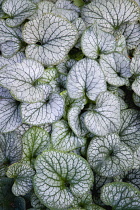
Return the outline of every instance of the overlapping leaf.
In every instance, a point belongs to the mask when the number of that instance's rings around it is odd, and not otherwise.
[[[84,6],[82,10],[82,17],[88,25],[90,25],[97,21],[104,31],[113,32],[118,30],[122,24],[129,22],[127,21],[131,22],[135,21],[139,19],[139,8],[137,4],[134,1],[130,0],[117,0],[119,1],[113,0],[96,0],[94,1],[93,1],[89,4]]]
[[[36,195],[35,194],[34,192],[31,196],[31,205],[33,208],[34,209],[40,209],[44,208],[44,205],[40,203],[40,201]],[[46,208],[45,207],[45,209],[46,209]]]
[[[121,125],[119,133],[120,139],[123,142],[127,145],[133,150],[135,151],[135,150],[140,144],[140,115],[139,111],[132,109],[126,109],[128,110],[123,110],[121,113]]]
[[[73,202],[74,198],[74,196],[81,196],[87,193],[89,190],[92,184],[93,180],[93,175],[91,170],[88,164],[84,159],[79,156],[74,154],[75,153],[67,153],[55,151],[46,151],[41,154],[43,155],[38,156],[36,161],[35,164],[36,174],[34,177],[34,187],[36,195],[37,195],[42,203],[46,206],[50,208],[55,208],[60,209],[70,207]],[[43,189],[42,187],[43,184]],[[62,199],[57,199],[60,198]]]
[[[22,46],[21,41],[22,43],[22,39],[21,30],[20,28],[14,28],[14,29],[9,27],[5,24],[5,20],[1,19],[0,22],[0,37],[1,51],[3,56],[7,57],[11,57],[17,53],[19,51]]]
[[[73,10],[69,10],[60,8],[57,8],[56,5],[55,6],[52,10],[52,13],[57,15],[61,15],[60,16],[65,18],[71,22],[78,18],[79,16],[77,12]]]
[[[84,108],[84,106],[80,106],[81,105],[77,106],[74,106],[69,109],[68,114],[68,122],[70,126],[74,133],[78,136],[85,136],[88,132],[87,128],[85,126],[84,121],[84,117],[85,113],[81,113],[83,108]]]
[[[7,41],[18,42],[21,37],[21,31],[17,28],[14,29],[7,26],[5,22],[6,21],[1,19],[0,22],[0,44],[1,44]]]
[[[26,162],[26,161],[32,164],[37,156],[44,150],[49,148],[50,142],[50,137],[49,133],[41,128],[37,127],[32,127],[27,131],[25,132],[22,139],[23,147],[23,151],[22,160]]]
[[[85,140],[86,139],[81,137],[81,138],[76,136],[71,129],[68,124],[67,121],[62,120],[53,124],[52,129],[51,137],[51,141],[53,149],[64,151],[71,151],[77,148],[84,146],[86,142]]]
[[[139,189],[140,191],[140,168],[136,169],[133,169],[128,172],[123,178],[123,181],[128,183],[133,184],[133,186]],[[135,156],[134,157],[135,159]]]
[[[88,161],[91,166],[96,172],[102,176],[111,177],[113,177],[122,173],[122,171],[124,171],[132,169],[133,163],[133,153],[129,147],[119,141],[121,140],[117,134],[109,134],[109,135],[102,137],[97,137],[92,140],[89,145],[87,155],[88,157]]]
[[[135,169],[139,169],[140,167],[140,160],[139,162],[140,158],[140,145],[134,152],[134,164],[133,168]]]
[[[47,123],[52,123],[58,120],[62,117],[64,108],[64,102],[61,96],[55,93],[49,96],[49,99],[47,96],[46,101],[43,102],[33,103],[32,104],[24,103],[21,105],[21,110],[23,121],[28,124],[35,125],[39,125]]]
[[[71,0],[65,0],[67,1],[63,0],[57,0],[56,4],[55,4],[57,8],[66,9],[68,10],[72,10],[73,12],[73,10],[77,12],[80,12],[79,6],[78,8],[76,5],[75,6]]]
[[[119,130],[120,126],[120,103],[118,97],[107,91],[102,93],[97,97],[96,103],[96,107],[91,109],[91,111],[87,111],[84,121],[85,121],[85,124],[88,130],[96,135],[103,136],[110,133],[116,132]]]
[[[57,64],[57,68],[58,72],[62,74],[67,75],[70,70],[75,63],[76,65],[76,60],[72,59],[70,59],[65,62],[61,62],[58,66]]]
[[[76,99],[82,97],[86,95],[89,99],[94,101],[100,93],[106,90],[106,84],[103,72],[102,71],[100,68],[99,64],[97,62],[87,58],[81,60],[74,65],[69,73],[67,81],[67,87],[68,93],[71,98]]]
[[[21,63],[25,57],[25,56],[23,52],[20,52],[18,53],[9,59],[10,58],[7,58],[0,56],[0,69],[6,65],[12,65],[16,63]]]
[[[23,21],[34,13],[36,8],[36,5],[29,0],[5,0],[2,5],[2,8],[4,12],[8,15],[8,18],[6,20],[6,24],[11,27],[15,27],[21,24]]]
[[[6,93],[9,98],[1,98],[0,101],[0,132],[5,133],[5,132],[9,132],[14,130],[19,126],[21,125],[22,121],[20,110],[20,103],[21,102],[17,101],[11,97],[11,99],[8,95],[10,94]]]
[[[76,207],[81,209],[81,208],[89,210],[92,210],[92,206],[91,208],[92,202],[92,196],[90,192],[89,192],[84,195],[77,197],[75,197],[75,198],[72,205],[73,208],[77,208]]]
[[[14,195],[18,196],[20,195],[24,195],[29,192],[32,188],[32,177],[34,174],[35,173],[33,169],[28,165],[23,164],[19,163],[15,163],[10,166],[9,167],[7,171],[7,173],[6,173],[9,178],[14,178],[14,183],[12,187],[12,191]]]
[[[50,65],[54,65],[60,63],[65,57],[69,51],[73,46],[78,38],[78,34],[76,28],[70,23],[67,20],[55,15],[51,14],[47,14],[40,18],[41,19],[36,19],[25,24],[23,31],[23,37],[25,41],[25,42],[29,44],[26,49],[26,56],[30,58],[32,58],[38,61],[47,66]]]
[[[97,24],[94,24],[94,25],[87,29],[82,36],[81,40],[81,44],[82,50],[85,55],[90,58],[97,59],[101,54],[105,54],[113,52],[115,49],[115,40],[114,36],[108,33],[104,32],[99,28]]]
[[[20,139],[16,133],[17,132],[10,132],[6,134],[0,134],[0,155],[1,159],[0,164],[0,174],[2,169],[3,173],[4,176],[7,169],[7,166],[12,164],[21,160],[22,156],[22,144],[21,137]],[[1,173],[0,175],[1,177]]]
[[[105,75],[106,79],[107,82],[112,85],[117,86],[122,86],[128,83],[128,78],[131,77],[130,68],[130,60],[123,55],[118,53],[111,53],[113,54],[106,55],[102,55],[100,60],[100,64],[103,71]]]
[[[24,198],[22,197],[18,197],[14,196],[11,190],[12,184],[13,184],[13,180],[9,178],[5,177],[1,177],[3,178],[0,178],[0,208],[3,209],[11,210],[15,209],[22,210],[26,210],[26,203]]]
[[[48,13],[51,13],[54,6],[55,5],[51,2],[44,0],[40,2],[38,2],[37,6],[37,10],[34,12],[35,13],[28,18],[31,20],[39,18],[44,15]]]
[[[137,21],[136,23],[132,23],[124,24],[121,28],[121,30],[124,36],[125,36],[126,42],[128,49],[133,49],[137,47],[135,46],[138,46],[140,42],[140,25]]]
[[[122,182],[113,182],[115,183],[105,184],[107,185],[103,186],[101,196],[102,201],[107,205],[112,206],[114,210],[121,210],[119,209],[127,210],[129,209],[134,210],[138,210],[140,207],[140,192],[130,184],[129,184]]]
[[[134,93],[133,95],[133,99],[136,106],[140,107],[140,96],[139,96]]]
[[[132,58],[131,67],[131,73],[134,74],[135,78],[134,83],[133,81],[132,87],[133,91],[139,96],[140,96],[140,55],[138,54],[137,54]]]
[[[46,95],[44,89],[40,86],[36,84],[38,79],[43,75],[44,71],[44,67],[39,63],[33,60],[27,59],[21,63],[17,63],[11,66],[9,65],[5,67],[2,68],[0,78],[0,84],[6,87],[10,90],[12,95],[18,100],[21,101],[32,103],[40,101],[43,101]],[[46,86],[46,91],[50,92],[50,87],[48,86]]]

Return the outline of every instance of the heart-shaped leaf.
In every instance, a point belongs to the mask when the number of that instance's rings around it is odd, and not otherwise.
[[[25,102],[32,103],[40,101],[43,101],[45,97],[45,93],[43,88],[42,87],[42,86],[36,84],[38,79],[43,75],[44,71],[44,67],[39,63],[33,60],[27,59],[26,59],[21,63],[17,63],[11,66],[9,65],[1,69],[0,80],[0,84],[7,88],[11,90],[11,93],[17,100]],[[46,86],[46,92],[48,88],[48,92],[50,91],[50,87],[48,86]]]
[[[64,151],[71,151],[77,148],[81,147],[85,145],[85,139],[81,137],[81,138],[76,136],[70,128],[67,122],[67,121],[62,120],[53,124],[52,129],[51,137],[51,141],[53,149]]]
[[[23,147],[23,151],[22,160],[26,162],[26,161],[32,164],[34,164],[33,163],[35,159],[43,150],[48,149],[49,149],[50,140],[50,136],[49,133],[41,128],[37,127],[32,127],[27,131],[25,132],[22,139]]]
[[[86,95],[89,99],[94,101],[100,93],[106,90],[106,84],[103,72],[102,71],[99,65],[96,61],[86,58],[77,62],[72,68],[68,75],[67,83],[67,87],[68,93],[71,98],[76,99],[82,97]]]
[[[81,45],[83,53],[88,57],[93,59],[97,59],[101,57],[100,56],[101,54],[105,54],[113,52],[115,49],[115,40],[114,36],[108,33],[104,32],[99,28],[97,24],[94,24],[94,25],[87,29],[82,36],[81,41]]]
[[[21,24],[23,21],[34,13],[36,8],[36,5],[29,0],[5,0],[2,5],[2,8],[5,13],[8,14],[9,17],[6,20],[6,24],[11,27],[15,27]]]
[[[123,142],[128,146],[129,146],[134,152],[139,145],[140,145],[140,140],[139,142],[140,136],[140,115],[139,111],[132,109],[126,109],[128,110],[123,110],[121,113],[121,125],[119,133],[120,139]]]
[[[122,182],[112,182],[114,183],[110,183],[103,186],[101,196],[102,201],[107,205],[112,206],[114,210],[121,210],[119,209],[126,210],[138,210],[140,207],[140,192],[130,184]]]
[[[84,6],[82,10],[82,17],[87,24],[87,25],[91,25],[96,21],[97,21],[104,31],[112,32],[112,33],[120,28],[121,25],[128,22],[133,22],[139,19],[139,8],[137,4],[133,1],[131,0],[117,0],[119,1],[113,0],[94,0],[89,4]]]
[[[103,136],[107,134],[115,132],[119,130],[120,126],[120,103],[118,97],[117,97],[113,94],[107,91],[102,93],[97,97],[96,103],[96,107],[90,111],[87,111],[86,115],[85,116],[85,124],[88,130],[96,135]]]
[[[10,166],[9,167],[6,174],[8,178],[14,178],[14,183],[12,187],[12,191],[14,195],[18,196],[20,195],[24,195],[29,192],[32,188],[32,177],[34,174],[35,173],[33,169],[28,165],[23,164],[19,163],[15,163]]]
[[[17,101],[11,97],[12,98],[1,98],[0,101],[0,132],[4,133],[9,132],[14,130],[19,126],[21,125],[22,121],[20,110],[20,103],[21,102]]]
[[[118,53],[111,53],[113,54],[106,55],[102,55],[100,60],[100,64],[103,71],[105,75],[106,79],[107,82],[112,85],[117,86],[122,86],[126,84],[127,84],[129,76],[130,78],[132,74],[130,72],[130,60],[123,55]]]
[[[25,41],[25,42],[29,44],[27,48],[26,49],[26,56],[30,58],[32,58],[40,62],[46,66],[51,65],[55,65],[62,61],[66,56],[70,49],[72,48],[76,41],[78,37],[77,31],[75,27],[69,22],[67,20],[55,15],[51,14],[47,14],[38,19],[36,19],[25,24],[23,31],[23,37]],[[35,29],[38,28],[38,30]]]
[[[20,139],[16,133],[17,132],[10,132],[6,134],[0,134],[0,158],[1,156],[0,165],[0,172],[3,168],[3,176],[4,176],[7,169],[7,166],[12,164],[21,160],[22,156],[22,144],[21,137]]]
[[[116,134],[110,134],[108,135],[103,137],[99,137],[93,138],[93,139],[90,143],[87,154],[88,158],[88,161],[91,166],[99,175],[108,177],[112,177],[116,176],[120,174],[124,171],[129,170],[132,168],[133,164],[133,153],[129,147],[122,143],[121,142],[119,136]]]
[[[23,103],[21,106],[21,110],[23,121],[28,124],[35,125],[39,125],[47,123],[52,123],[59,120],[62,117],[64,108],[64,102],[61,96],[57,94],[54,93],[50,95],[49,98],[46,98],[46,101],[42,102],[34,103],[33,104]]]
[[[47,151],[43,152],[40,156],[38,156],[36,161],[35,162],[36,175],[34,177],[34,185],[35,193],[43,204],[48,207],[51,208],[55,208],[59,209],[66,208],[70,207],[73,202],[74,198],[74,196],[81,196],[87,193],[89,190],[93,182],[93,175],[91,170],[86,160],[79,156],[73,153],[68,153],[56,151],[51,150],[53,151]],[[42,188],[42,184],[43,186],[43,191]],[[57,199],[60,198],[62,199]]]

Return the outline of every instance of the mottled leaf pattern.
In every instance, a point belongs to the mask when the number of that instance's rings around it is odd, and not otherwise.
[[[133,153],[129,147],[124,145],[125,144],[121,143],[119,136],[116,134],[110,134],[108,135],[103,137],[99,137],[93,138],[93,139],[90,143],[87,154],[88,158],[88,161],[91,166],[99,175],[107,177],[112,177],[120,174],[124,171],[129,170],[132,168],[133,164]]]
[[[27,165],[19,163],[15,163],[10,166],[9,167],[7,171],[7,173],[6,173],[9,178],[14,178],[14,183],[12,187],[12,191],[14,195],[18,196],[20,195],[24,195],[32,189],[32,177],[35,173],[33,169],[28,166],[30,165]]]
[[[37,157],[37,159],[35,163],[36,174],[34,177],[34,184],[35,192],[36,194],[44,205],[50,208],[58,208],[58,209],[70,207],[70,206],[73,202],[74,198],[74,196],[81,196],[87,192],[88,192],[92,184],[93,180],[93,175],[91,170],[88,164],[84,159],[79,156],[72,153],[67,153],[56,151],[45,151],[41,155]],[[43,184],[43,189],[42,187]],[[57,198],[62,198],[60,199]]]

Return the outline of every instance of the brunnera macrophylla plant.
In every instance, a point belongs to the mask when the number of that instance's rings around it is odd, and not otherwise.
[[[140,0],[0,0],[0,209],[7,210],[88,210],[140,210],[140,205]]]

